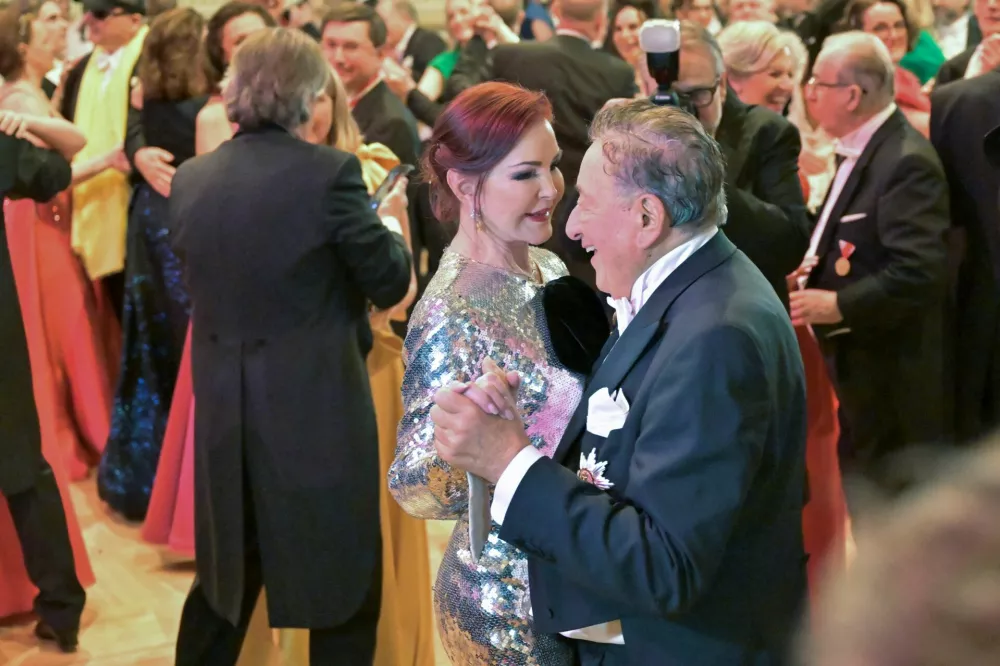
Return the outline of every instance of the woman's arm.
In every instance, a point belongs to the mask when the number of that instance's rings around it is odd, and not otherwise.
[[[536,18],[531,21],[531,26],[533,38],[535,41],[540,42],[550,39],[554,36],[554,32],[548,23],[544,19]]]
[[[125,155],[123,145],[118,147],[102,155],[97,156],[89,160],[73,164],[73,173],[72,182],[74,186],[87,181],[108,169],[113,168],[125,173],[129,173],[131,167]]]
[[[404,415],[398,426],[396,454],[388,474],[389,490],[398,504],[411,516],[422,519],[455,519],[468,510],[468,486],[465,472],[451,467],[438,456],[434,442],[435,426],[430,417],[434,394],[442,387],[456,381],[470,381],[482,374],[478,359],[454,349],[456,341],[452,319],[475,317],[472,313],[437,307],[423,309],[419,304],[412,317],[405,352],[406,368],[402,388]],[[470,350],[486,349],[485,343],[479,343],[476,326],[462,326],[463,348]]]
[[[61,118],[51,117],[50,110],[46,105],[29,93],[20,91],[7,95],[0,110],[21,114],[24,118],[27,132],[38,139],[48,147],[58,152],[69,161],[86,145],[86,136],[70,122]]]
[[[425,95],[430,101],[437,101],[443,91],[444,83],[444,78],[442,73],[434,67],[427,67],[416,88]]]

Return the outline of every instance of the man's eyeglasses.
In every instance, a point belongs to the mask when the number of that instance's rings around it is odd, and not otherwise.
[[[126,14],[123,10],[116,8],[114,9],[99,9],[91,10],[89,13],[93,18],[99,21],[107,20],[109,17],[120,16]]]
[[[675,92],[689,101],[697,108],[704,108],[711,104],[718,89],[721,79],[717,79],[711,87],[696,88],[688,90],[679,90],[675,89]]]
[[[858,87],[863,95],[867,94],[867,90],[859,84],[855,83],[835,81],[837,82],[827,82],[819,81],[814,75],[806,81],[806,87],[814,89],[817,88],[845,88],[854,86]]]

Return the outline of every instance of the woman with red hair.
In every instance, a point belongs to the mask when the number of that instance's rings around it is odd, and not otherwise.
[[[476,501],[470,502],[470,487],[465,472],[453,469],[438,457],[434,444],[435,427],[429,416],[436,390],[453,382],[475,380],[492,361],[523,377],[516,408],[524,419],[534,447],[551,457],[581,395],[588,352],[569,349],[561,338],[568,312],[592,312],[604,326],[585,324],[578,330],[604,341],[608,323],[593,291],[567,277],[567,267],[553,254],[538,247],[552,236],[551,214],[564,192],[550,104],[544,95],[503,83],[487,83],[467,89],[444,110],[435,127],[422,164],[438,220],[456,225],[456,235],[412,315],[404,348],[403,417],[398,428],[396,456],[389,473],[390,492],[407,513],[422,519],[458,519],[441,565],[435,588],[436,616],[444,650],[455,664],[562,666],[573,662],[571,647],[556,637],[532,634],[526,554],[501,540],[487,517],[478,532]],[[486,542],[471,544],[475,534]]]

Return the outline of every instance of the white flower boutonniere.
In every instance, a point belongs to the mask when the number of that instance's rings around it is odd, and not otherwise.
[[[579,468],[577,475],[580,480],[591,484],[603,490],[607,490],[615,484],[604,477],[604,472],[607,466],[607,461],[596,462],[596,447],[586,456],[581,452]]]

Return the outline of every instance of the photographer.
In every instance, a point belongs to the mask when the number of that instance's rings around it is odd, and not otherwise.
[[[689,22],[660,22],[646,22],[641,41],[645,51],[650,51],[649,43],[657,41],[655,32],[667,30],[679,31],[679,69],[673,82],[666,71],[650,72],[646,58],[641,63],[648,88],[674,91],[674,101],[696,116],[722,147],[727,167],[725,187],[729,212],[724,232],[757,266],[775,289],[784,304],[788,305],[786,277],[797,268],[808,247],[810,227],[798,174],[799,132],[783,117],[764,107],[744,105],[728,85],[722,53],[717,41],[700,25]]]

